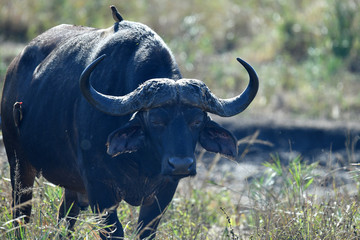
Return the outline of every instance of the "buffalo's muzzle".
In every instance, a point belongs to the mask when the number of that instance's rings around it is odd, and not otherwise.
[[[183,158],[175,157],[171,157],[173,158],[169,158],[168,162],[171,170],[171,174],[174,175],[195,175],[196,173],[196,166],[194,158],[189,157]]]

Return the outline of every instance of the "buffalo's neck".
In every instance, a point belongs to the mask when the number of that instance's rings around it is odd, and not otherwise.
[[[151,204],[155,200],[155,196],[161,191],[161,189],[165,187],[168,182],[167,178],[160,175],[159,176],[150,178],[145,177],[141,177],[137,179],[133,179],[132,182],[125,186],[125,195],[123,198],[126,202],[134,206],[145,205]]]
[[[169,179],[166,177],[161,175],[159,170],[156,171],[152,170],[149,171],[149,166],[148,166],[142,162],[155,162],[157,161],[147,154],[148,157],[142,161],[135,161],[140,158],[136,155],[140,153],[133,153],[129,154],[122,154],[122,156],[111,159],[114,164],[107,165],[111,167],[107,169],[107,176],[111,175],[114,181],[111,181],[114,192],[118,201],[124,200],[130,204],[136,206],[153,201],[154,197]]]

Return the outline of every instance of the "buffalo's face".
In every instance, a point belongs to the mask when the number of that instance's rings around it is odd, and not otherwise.
[[[196,174],[196,163],[194,155],[195,148],[201,131],[204,127],[207,119],[205,113],[197,108],[183,107],[164,107],[151,110],[144,113],[144,124],[146,127],[146,135],[152,148],[156,151],[157,157],[161,159],[162,166],[161,169],[162,174],[167,175],[187,176]]]
[[[161,174],[178,178],[196,175],[196,161],[194,153],[197,142],[199,142],[206,150],[222,154],[232,158],[236,157],[237,153],[237,149],[236,140],[231,133],[214,122],[206,115],[208,114],[198,108],[181,105],[175,105],[156,108],[136,113],[126,126],[115,131],[109,135],[107,146],[108,146],[108,154],[115,156],[122,153],[136,151],[145,147],[152,150],[157,159],[161,161],[159,165]]]
[[[114,96],[100,93],[90,84],[90,76],[95,67],[107,56],[103,54],[86,67],[79,79],[81,92],[85,98],[92,106],[106,114],[117,116],[122,116],[134,113],[133,118],[123,127],[115,131],[109,135],[107,144],[108,148],[108,154],[115,156],[122,153],[138,151],[139,159],[143,157],[140,167],[141,171],[148,167],[155,169],[155,175],[159,173],[177,178],[196,174],[196,163],[194,153],[197,141],[208,151],[219,153],[234,158],[237,154],[237,146],[236,141],[232,134],[215,123],[207,116],[208,112],[224,117],[234,116],[245,110],[255,97],[259,86],[258,78],[254,69],[247,63],[241,59],[237,59],[246,69],[250,78],[248,86],[242,93],[235,97],[227,99],[217,98],[202,81],[195,79],[179,79],[175,81],[173,78],[154,78],[146,81],[131,92],[122,96]],[[149,69],[149,65],[145,64],[143,69]],[[144,156],[146,154],[152,156]]]

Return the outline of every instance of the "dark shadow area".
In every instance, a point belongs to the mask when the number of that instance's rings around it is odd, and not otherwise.
[[[238,118],[231,119],[226,119],[220,120],[221,124],[235,135],[239,141],[239,162],[246,161],[258,161],[262,162],[267,161],[271,158],[270,155],[278,155],[283,163],[285,163],[300,154],[304,160],[311,162],[319,161],[321,165],[327,165],[326,161],[331,160],[339,163],[341,166],[350,163],[360,162],[360,124],[345,122],[315,121],[303,120],[289,121],[268,119],[266,120],[248,120]]]

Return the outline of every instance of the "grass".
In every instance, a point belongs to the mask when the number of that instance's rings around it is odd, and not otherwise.
[[[316,173],[318,168],[316,163],[309,164],[303,161],[301,156],[291,158],[287,164],[283,163],[278,156],[272,156],[270,161],[263,163],[264,172],[261,176],[244,183],[243,188],[230,188],[231,173],[222,177],[220,181],[215,179],[218,175],[215,165],[208,167],[209,171],[204,172],[195,178],[182,180],[178,190],[159,226],[157,235],[158,239],[299,239],[360,239],[360,223],[359,200],[360,187],[359,183],[360,175],[358,165],[348,165],[349,173],[354,180],[353,186],[355,194],[340,188],[335,181],[328,183],[331,187],[326,189],[324,194],[318,194],[325,177]],[[56,214],[58,210],[63,190],[51,184],[40,177],[34,187],[34,194],[32,216],[30,224],[20,226],[24,239],[58,239],[67,235],[68,231],[64,222],[57,223]],[[1,169],[0,192],[0,238],[14,239],[15,235],[14,221],[11,216],[11,187],[8,177],[8,167],[5,163]],[[103,227],[100,223],[99,218],[89,211],[85,211],[79,216],[71,239],[99,239],[98,231]],[[122,203],[118,210],[118,216],[124,227],[126,239],[135,239],[138,208]],[[343,169],[328,169],[327,173],[331,175]],[[200,160],[200,168],[206,165]],[[214,161],[220,160],[216,155]]]
[[[314,181],[322,179],[311,174],[317,164],[308,165],[301,162],[298,156],[290,162],[289,166],[283,166],[278,158],[274,158],[272,163],[264,163],[267,167],[267,171],[265,176],[254,183],[256,190],[252,192],[255,205],[252,210],[254,213],[253,225],[256,229],[256,235],[261,239],[358,239],[360,235],[359,195],[352,196],[347,193],[338,190],[334,181],[333,191],[322,196],[316,193],[316,189],[319,185],[315,184]],[[314,193],[309,193],[305,190],[314,186]],[[357,182],[357,189],[359,192],[359,186]]]
[[[33,208],[30,224],[20,224],[18,227],[15,221],[20,222],[22,217],[16,220],[12,220],[10,200],[12,199],[11,194],[11,185],[8,179],[3,177],[1,181],[1,206],[0,211],[1,215],[0,220],[0,238],[5,239],[16,239],[15,230],[19,230],[22,239],[61,239],[62,236],[67,236],[68,230],[65,221],[57,222],[57,214],[60,204],[60,200],[63,192],[62,188],[55,186],[41,178],[37,179],[34,188],[33,200],[27,204],[32,204]],[[99,216],[95,215],[88,211],[84,211],[77,220],[77,224],[76,231],[72,232],[72,239],[99,239],[98,231],[104,227],[101,223]]]

